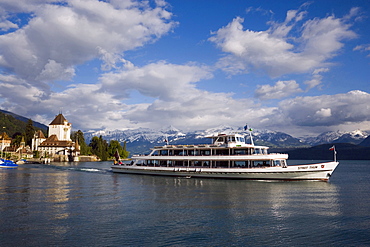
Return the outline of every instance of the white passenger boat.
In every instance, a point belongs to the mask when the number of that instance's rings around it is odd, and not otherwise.
[[[119,173],[174,176],[185,177],[218,178],[239,179],[262,180],[320,180],[327,181],[339,163],[336,160],[336,152],[334,149],[334,161],[319,163],[300,165],[287,165],[288,154],[274,153],[268,153],[268,147],[254,145],[252,137],[249,145],[242,134],[218,134],[213,136],[209,136],[212,140],[212,144],[196,145],[168,145],[154,147],[149,155],[134,155],[132,164],[124,164],[117,159],[112,167],[112,171]]]

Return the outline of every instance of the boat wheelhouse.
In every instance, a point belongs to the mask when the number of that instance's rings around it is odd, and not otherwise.
[[[287,163],[288,155],[279,153],[268,153],[269,147],[254,145],[252,137],[250,134],[250,144],[246,143],[246,138],[240,134],[236,133],[234,134],[219,134],[207,137],[212,140],[210,144],[184,145],[171,145],[157,146],[153,148],[150,154],[146,155],[134,155],[132,164],[116,164],[112,166],[112,172],[140,174],[195,177],[222,178],[246,179],[287,180],[328,180],[334,170],[338,164],[336,161],[317,164],[288,166]]]

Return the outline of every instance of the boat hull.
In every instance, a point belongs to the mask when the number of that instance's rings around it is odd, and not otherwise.
[[[8,160],[0,159],[0,168],[16,168],[19,166],[13,162],[14,161]]]
[[[8,165],[0,164],[0,168],[16,168],[19,166],[16,164],[10,164]]]
[[[318,180],[327,181],[339,163],[337,162],[325,162],[327,163],[322,163],[303,165],[293,165],[285,168],[281,167],[251,168],[213,168],[191,167],[158,167],[148,166],[112,165],[112,172],[131,174],[154,175],[185,177],[213,178],[236,179],[259,180]]]

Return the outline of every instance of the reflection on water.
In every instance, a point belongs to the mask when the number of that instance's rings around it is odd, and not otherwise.
[[[273,244],[271,238],[267,241],[265,236],[276,236],[276,240],[283,241],[285,237],[294,235],[303,238],[318,231],[333,229],[337,227],[335,220],[329,221],[341,215],[341,210],[338,199],[338,189],[336,185],[323,182],[270,182],[205,179],[194,179],[155,177],[129,175],[130,184],[139,189],[135,193],[139,197],[130,199],[136,208],[130,210],[139,222],[144,222],[146,224],[134,229],[138,230],[142,227],[149,232],[161,226],[166,226],[166,230],[170,229],[171,234],[164,244],[171,244],[185,241],[190,238],[201,243],[204,239],[215,238],[227,245],[227,241],[237,242],[252,236],[255,240],[267,244]],[[326,223],[321,225],[313,224],[312,219],[318,217],[325,222],[330,221],[330,225]],[[147,213],[148,205],[153,205]],[[218,236],[224,236],[224,239],[218,239]],[[301,228],[302,233],[295,232]],[[130,234],[137,235],[133,230]],[[183,229],[184,222],[187,228]],[[129,208],[129,204],[125,205]]]
[[[277,246],[294,245],[323,245],[370,244],[369,236],[370,222],[368,211],[370,200],[363,195],[369,194],[369,180],[364,179],[364,166],[360,167],[361,172],[351,172],[354,166],[343,166],[338,168],[338,172],[332,182],[273,182],[162,177],[116,174],[109,172],[109,163],[62,163],[58,164],[21,166],[15,170],[0,170],[0,230],[5,237],[1,246],[39,246],[46,245],[69,246],[134,246],[205,245],[209,246],[250,245]]]

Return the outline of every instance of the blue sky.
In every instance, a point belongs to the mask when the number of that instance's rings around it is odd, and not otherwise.
[[[370,36],[369,32],[370,2],[363,0],[289,1],[193,0],[143,1],[114,0],[108,1],[86,0],[0,0],[0,108],[48,124],[61,110],[76,130],[104,129],[109,130],[145,127],[160,129],[170,125],[183,130],[198,130],[222,125],[243,126],[247,123],[255,128],[265,128],[288,133],[296,136],[313,135],[332,130],[350,131],[355,129],[370,130]]]

